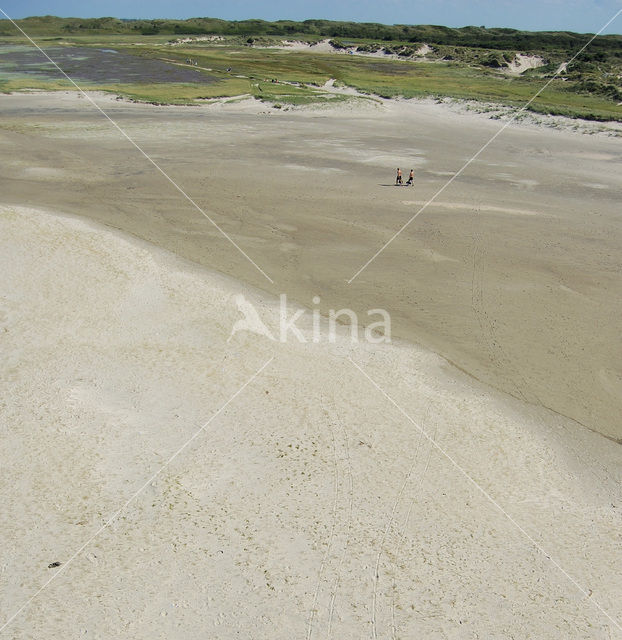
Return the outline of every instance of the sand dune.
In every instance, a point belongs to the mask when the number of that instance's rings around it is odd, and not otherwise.
[[[511,63],[509,63],[509,72],[518,75],[529,69],[537,68],[546,64],[545,60],[540,56],[517,53]]]
[[[3,403],[1,560],[3,621],[13,614],[58,570],[47,566],[60,561],[60,572],[6,628],[11,638],[99,637],[104,638],[382,638],[609,638],[620,637],[620,446],[548,411],[531,407],[475,381],[433,353],[400,341],[384,345],[352,344],[344,326],[335,343],[280,343],[242,330],[227,340],[239,315],[235,300],[241,293],[269,326],[278,315],[277,300],[236,280],[210,272],[158,248],[105,227],[35,209],[0,207],[0,337],[4,361],[0,376]],[[137,492],[204,425],[204,429],[143,491]],[[129,503],[76,557],[71,557],[130,499]]]
[[[311,51],[315,53],[346,55],[354,55],[366,57],[389,59],[399,59],[403,60],[406,57],[397,54],[387,53],[381,48],[374,52],[370,51],[360,51],[357,46],[340,47],[334,47],[331,43],[331,39],[326,39],[312,43],[304,41],[294,40],[285,40],[279,45],[270,45],[266,46],[252,45],[257,48],[265,48],[298,51]],[[418,46],[417,50],[407,58],[422,58],[432,51],[431,47],[425,43]]]

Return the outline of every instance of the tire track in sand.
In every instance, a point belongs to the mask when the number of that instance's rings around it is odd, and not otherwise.
[[[349,451],[348,436],[345,426],[345,422],[340,416],[335,403],[333,405],[338,422],[341,427],[346,461],[348,469],[347,474],[349,481],[349,490],[348,488],[349,500],[347,522],[346,539],[341,557],[337,567],[337,573],[331,594],[329,609],[329,616],[327,630],[327,639],[330,639],[332,631],[332,622],[334,614],[335,602],[340,583],[342,566],[346,557],[350,541],[350,535],[352,526],[353,504],[354,489],[353,486],[353,477],[351,460]]]
[[[391,624],[392,640],[397,640],[396,605],[397,588],[396,579],[396,574],[399,568],[399,560],[401,556],[403,544],[406,542],[406,531],[414,504],[416,499],[414,496],[410,501],[406,516],[402,525],[399,542],[395,551],[394,558],[394,568],[392,580],[391,615]],[[429,441],[429,448],[425,466],[419,478],[418,488],[421,488],[429,467],[432,455],[433,445]],[[438,432],[438,426],[436,422],[431,440],[435,440]],[[422,423],[427,421],[430,403],[429,403]]]
[[[377,640],[377,603],[380,563],[384,545],[389,532],[395,518],[397,507],[414,469],[423,438],[423,433],[420,433],[415,452],[411,460],[411,464],[393,503],[391,511],[383,532],[378,548],[374,572],[373,582],[372,605],[371,623],[372,639]]]
[[[339,470],[337,462],[335,436],[328,412],[325,407],[324,398],[322,395],[321,404],[324,413],[327,417],[332,440],[334,489],[333,494],[332,517],[331,528],[326,549],[322,558],[320,565],[312,606],[310,610],[307,628],[307,640],[311,640],[314,622],[317,611],[319,592],[325,567],[329,557],[337,523],[337,506],[339,494]]]

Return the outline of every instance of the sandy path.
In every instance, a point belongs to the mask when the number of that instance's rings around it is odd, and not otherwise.
[[[2,500],[4,515],[1,526],[2,612],[6,619],[50,577],[49,563],[66,561],[150,476],[272,356],[274,360],[145,491],[60,574],[11,625],[8,637],[182,638],[193,637],[323,638],[402,637],[618,638],[622,634],[598,607],[616,618],[620,596],[620,446],[550,413],[532,408],[473,381],[430,352],[405,344],[352,346],[343,333],[335,344],[280,344],[242,331],[226,342],[237,316],[235,294],[243,293],[269,324],[276,316],[276,301],[231,279],[206,272],[163,251],[99,227],[37,211],[3,207],[0,211],[2,346]],[[348,361],[348,356],[368,374],[581,585],[583,594],[436,450],[429,447],[410,422]]]

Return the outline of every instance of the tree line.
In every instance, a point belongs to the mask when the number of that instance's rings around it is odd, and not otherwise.
[[[306,20],[301,22],[284,20],[274,21],[254,20],[232,21],[210,18],[193,18],[185,20],[132,20],[107,17],[90,19],[43,16],[26,18],[18,22],[27,33],[38,35],[53,35],[95,33],[101,34],[186,35],[257,36],[307,37],[311,39],[321,37],[346,39],[438,44],[489,49],[534,51],[561,50],[576,50],[586,43],[586,34],[563,31],[555,32],[535,32],[504,28],[487,28],[483,26],[472,26],[453,28],[437,25],[387,25],[376,23],[345,22],[324,20]],[[591,52],[605,51],[610,54],[619,55],[622,50],[622,36],[618,35],[598,36],[589,47]],[[6,20],[0,20],[0,34],[11,35],[15,33],[14,27]]]

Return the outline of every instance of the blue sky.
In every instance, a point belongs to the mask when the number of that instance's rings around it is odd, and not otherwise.
[[[441,24],[449,26],[484,25],[488,27],[499,26],[535,30],[570,30],[580,32],[597,32],[622,6],[622,0],[374,0],[229,0],[225,1],[197,0],[91,0],[0,0],[0,7],[11,17],[18,18],[34,15],[50,15],[84,17],[111,16],[129,18],[182,18],[205,16],[229,19],[263,18],[267,20],[321,18],[340,20],[382,22],[388,24]],[[622,33],[622,14],[610,26],[604,33]]]

